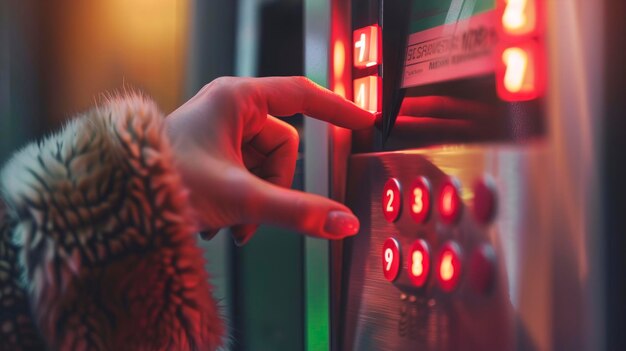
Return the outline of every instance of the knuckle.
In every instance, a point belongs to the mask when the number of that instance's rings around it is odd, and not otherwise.
[[[299,134],[297,130],[294,126],[288,124],[286,128],[286,133],[287,143],[292,144],[298,145],[300,140]]]
[[[294,76],[293,79],[299,84],[303,86],[310,86],[314,84],[308,77],[302,76]]]

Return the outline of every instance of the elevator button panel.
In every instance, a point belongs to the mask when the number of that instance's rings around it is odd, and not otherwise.
[[[411,218],[411,233],[392,233],[383,243],[381,253],[382,271],[385,279],[409,293],[415,288],[432,291],[434,289],[445,294],[453,293],[466,279],[468,288],[479,294],[488,295],[494,283],[496,273],[494,249],[482,239],[467,245],[462,235],[467,224],[461,222],[466,205],[463,200],[462,191],[463,185],[457,178],[440,173],[433,184],[427,175],[416,174],[405,188],[398,177],[389,177],[383,185],[381,201],[383,217],[389,223],[399,222],[405,216]],[[476,178],[472,184],[465,187],[470,189],[467,216],[479,229],[488,227],[496,213],[496,190],[489,175]],[[409,242],[401,243],[401,236],[414,238]],[[438,229],[448,234],[442,236],[438,233]],[[433,206],[432,193],[436,194]],[[402,202],[403,197],[406,202],[403,209]],[[470,253],[466,258],[465,252]]]

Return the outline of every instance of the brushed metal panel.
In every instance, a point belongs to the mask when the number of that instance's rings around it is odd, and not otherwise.
[[[345,297],[344,350],[471,350],[548,349],[550,324],[550,243],[548,202],[542,200],[548,192],[540,172],[544,159],[541,143],[522,146],[485,146],[432,148],[423,150],[356,155],[351,158],[347,203],[361,220],[361,232],[346,243],[345,264],[347,291]],[[460,180],[464,207],[458,225],[443,225],[434,206],[425,224],[416,224],[408,213],[406,203],[410,183],[417,176],[426,176],[432,184],[432,198],[436,203],[437,192],[446,176],[453,176]],[[391,236],[397,238],[405,255],[413,239],[422,238],[431,246],[431,272],[425,288],[417,289],[411,285],[407,275],[406,259],[402,257],[402,270],[393,284],[384,279],[381,264],[381,248],[384,240]],[[436,287],[433,262],[441,245],[448,240],[455,240],[462,247],[464,272],[457,290],[449,295]],[[496,278],[493,290],[486,295],[473,291],[468,284],[468,261],[472,251],[485,242],[496,251]],[[474,196],[472,188],[475,181],[487,174],[494,180],[498,202],[497,214],[493,223],[484,226],[476,222],[471,213]],[[404,207],[398,221],[389,224],[384,218],[381,204],[383,186],[388,177],[396,177],[402,185]]]

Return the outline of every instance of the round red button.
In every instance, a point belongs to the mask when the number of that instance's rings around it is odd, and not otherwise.
[[[382,207],[385,218],[388,222],[394,222],[398,217],[400,212],[401,202],[401,197],[400,184],[396,178],[390,178],[385,184],[383,189],[382,198]]]
[[[410,279],[414,286],[420,287],[424,286],[429,275],[430,267],[430,252],[427,244],[423,239],[414,240],[409,252],[407,270]]]
[[[461,256],[461,252],[459,247],[456,243],[449,241],[443,245],[438,257],[437,264],[437,276],[440,288],[445,292],[452,292],[457,287],[462,273]]]
[[[401,259],[400,254],[400,249],[399,244],[397,240],[393,238],[387,238],[383,244],[382,253],[382,266],[384,275],[387,280],[391,282],[397,278],[399,271]]]
[[[496,274],[495,261],[495,253],[492,247],[487,244],[482,244],[474,251],[470,260],[469,281],[472,287],[476,292],[484,294],[490,293],[493,288]]]
[[[458,182],[453,179],[449,179],[444,182],[441,188],[438,201],[439,201],[438,207],[441,218],[445,223],[450,224],[456,222],[460,215],[462,208],[462,204],[458,189]]]
[[[482,223],[488,223],[493,219],[495,212],[496,204],[496,200],[493,183],[488,177],[477,181],[474,186],[474,215],[477,220]]]
[[[411,217],[418,223],[423,223],[428,218],[431,205],[430,186],[428,180],[424,177],[418,177],[412,182],[410,189],[410,194],[408,198],[409,201],[408,206]]]

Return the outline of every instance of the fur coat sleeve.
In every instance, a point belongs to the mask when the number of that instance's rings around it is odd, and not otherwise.
[[[151,101],[137,95],[123,98],[116,98],[68,123],[61,131],[16,153],[0,172],[0,338],[0,350],[215,350],[221,345],[224,330],[216,303],[212,297],[201,253],[195,241],[186,191],[172,164],[172,155],[163,131],[163,116]]]

